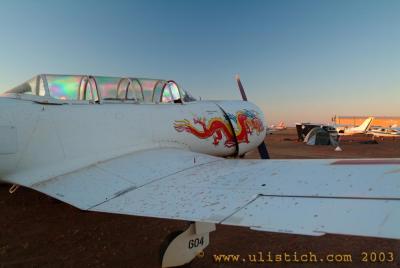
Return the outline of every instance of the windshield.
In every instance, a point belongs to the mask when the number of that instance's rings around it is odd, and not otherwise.
[[[196,101],[196,97],[195,99],[187,90],[181,90],[182,96],[183,101],[186,102],[191,102]]]

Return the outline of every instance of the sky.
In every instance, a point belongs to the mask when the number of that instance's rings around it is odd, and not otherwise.
[[[173,79],[195,96],[204,99],[241,99],[234,77],[239,73],[249,99],[264,111],[267,123],[272,124],[283,121],[290,125],[296,122],[314,122],[329,123],[333,115],[363,115],[400,116],[400,1],[394,0],[356,0],[318,1],[314,0],[268,1],[193,1],[189,0],[151,1],[90,1],[1,0],[0,5],[0,93],[40,73],[85,74]]]

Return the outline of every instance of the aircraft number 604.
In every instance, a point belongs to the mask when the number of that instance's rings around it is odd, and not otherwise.
[[[198,238],[189,240],[188,247],[190,249],[194,248],[199,247],[199,246],[204,244],[204,237],[200,237],[202,238]]]

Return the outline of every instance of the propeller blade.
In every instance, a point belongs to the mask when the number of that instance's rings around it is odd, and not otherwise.
[[[265,142],[262,142],[258,147],[259,154],[261,159],[270,159],[269,155]],[[239,89],[240,92],[243,100],[246,101],[248,100],[243,86],[241,82],[240,77],[239,75],[236,75],[236,79]]]
[[[240,77],[237,73],[236,78],[236,80],[238,84],[239,90],[241,94],[243,100],[246,101],[248,100],[242,84],[240,78]]]
[[[258,147],[259,154],[261,159],[270,159],[270,158],[265,142],[262,142]]]

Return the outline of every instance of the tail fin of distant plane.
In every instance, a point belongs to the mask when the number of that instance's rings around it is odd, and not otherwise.
[[[370,128],[371,125],[374,118],[372,117],[367,118],[360,126],[359,126],[355,128],[353,128],[353,130],[366,131]]]
[[[278,126],[281,127],[285,127],[285,123],[284,125],[283,121],[281,121]]]

